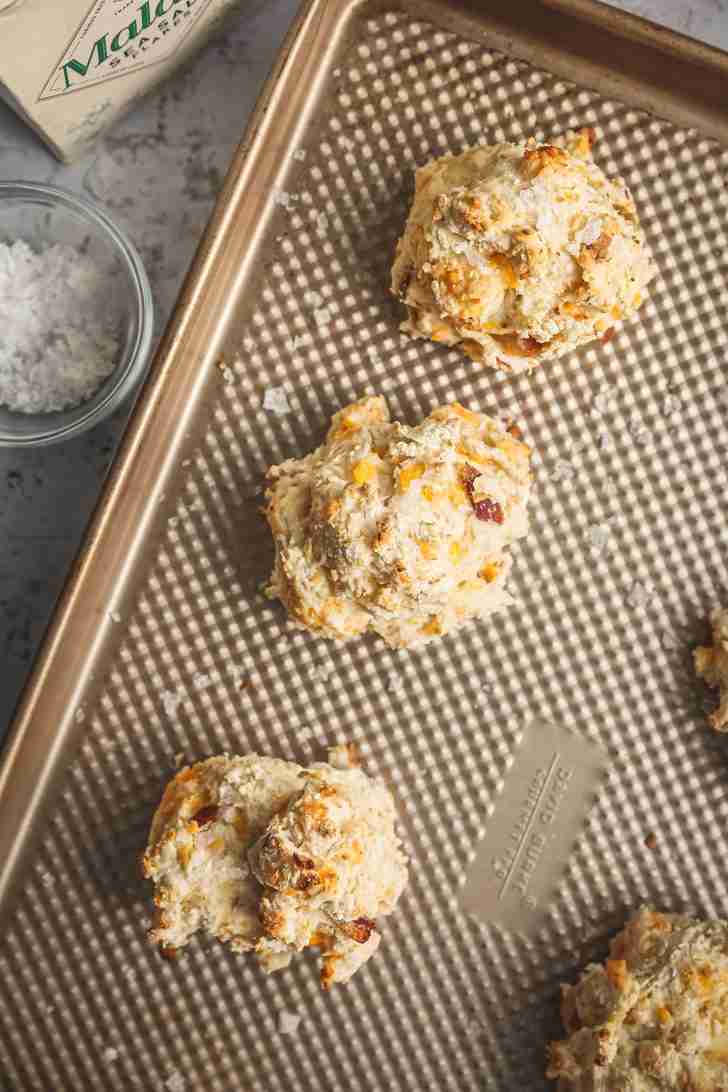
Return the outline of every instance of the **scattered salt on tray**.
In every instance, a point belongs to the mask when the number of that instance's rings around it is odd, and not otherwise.
[[[278,1024],[280,1034],[285,1035],[295,1033],[298,1029],[299,1024],[302,1018],[302,1014],[289,1011],[284,1009],[279,1012],[279,1019]]]
[[[284,387],[271,387],[266,389],[264,393],[263,404],[264,410],[272,412],[273,414],[281,416],[290,413],[290,407]]]
[[[93,259],[70,246],[56,244],[36,254],[23,240],[10,245],[0,243],[0,404],[20,413],[47,413],[71,408],[90,398],[113,371],[119,355],[120,345],[115,320],[108,306],[109,283]]]

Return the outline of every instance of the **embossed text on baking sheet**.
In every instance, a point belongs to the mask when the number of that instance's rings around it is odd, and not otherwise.
[[[528,933],[537,927],[566,868],[571,851],[582,829],[607,765],[607,755],[597,744],[553,723],[534,722],[527,727],[501,794],[497,798],[461,895],[461,902],[466,910],[488,922],[501,925],[515,931]]]

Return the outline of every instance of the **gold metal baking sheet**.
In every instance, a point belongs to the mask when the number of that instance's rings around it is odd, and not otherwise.
[[[543,1044],[557,1031],[557,984],[602,950],[607,936],[640,901],[728,917],[724,843],[726,771],[719,741],[708,731],[689,659],[710,608],[728,595],[725,316],[728,302],[726,58],[722,54],[587,0],[521,4],[467,0],[314,0],[304,6],[248,129],[26,691],[0,769],[0,970],[6,993],[0,1012],[0,1086],[15,1090],[357,1090],[543,1089]],[[394,413],[412,421],[447,399],[513,414],[540,455],[531,536],[518,548],[511,586],[519,602],[510,612],[414,653],[396,653],[368,640],[338,649],[288,626],[281,609],[258,594],[272,556],[257,497],[266,465],[312,448],[338,406],[369,389],[384,392]],[[223,751],[266,751],[306,762],[345,737],[359,743],[369,769],[391,780],[413,862],[411,883],[377,956],[350,985],[323,996],[309,960],[270,980],[221,946],[194,942],[178,963],[163,963],[145,940],[150,897],[136,869],[152,811],[176,763]],[[457,352],[403,338],[386,282],[392,251],[407,210],[415,164],[475,142],[552,135],[582,123],[597,127],[600,164],[628,179],[660,267],[649,302],[612,340],[513,380],[474,366]],[[541,723],[560,726],[602,749],[609,765],[541,925],[528,936],[466,914],[459,897],[524,737]],[[264,391],[283,385],[292,413],[278,417],[262,409]],[[318,326],[306,301],[311,291],[322,294],[331,320]],[[279,1034],[281,1008],[303,1014],[295,1035]]]

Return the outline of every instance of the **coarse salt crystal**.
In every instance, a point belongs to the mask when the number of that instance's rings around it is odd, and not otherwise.
[[[574,475],[575,469],[572,464],[564,460],[558,460],[550,474],[551,479],[556,482],[569,479]]]
[[[609,389],[602,389],[595,394],[593,401],[591,412],[593,416],[600,416],[612,407],[615,399],[615,395],[613,391]]]
[[[628,601],[632,606],[639,607],[646,605],[651,595],[651,590],[637,579],[632,586],[628,597]]]
[[[287,1010],[281,1010],[279,1014],[279,1020],[278,1024],[280,1033],[284,1035],[295,1033],[298,1029],[303,1014],[291,1012]]]
[[[0,244],[0,403],[17,412],[46,413],[72,408],[89,399],[112,373],[119,357],[120,342],[115,315],[108,305],[110,293],[109,278],[91,257],[68,245],[55,245],[36,253],[22,240],[11,244]]]
[[[167,1078],[165,1082],[165,1088],[170,1092],[184,1092],[185,1084],[182,1074],[178,1071],[173,1071]]]
[[[606,546],[609,540],[611,532],[611,528],[606,523],[595,525],[589,528],[587,535],[589,542],[593,549],[599,552]]]
[[[284,387],[272,387],[266,389],[264,393],[263,404],[264,410],[272,412],[273,414],[282,416],[288,414],[291,410]]]
[[[105,1049],[103,1053],[103,1060],[108,1064],[112,1064],[118,1060],[119,1056],[119,1050],[110,1046],[109,1048]]]
[[[277,204],[287,210],[292,209],[295,203],[299,199],[298,196],[281,190],[275,193],[275,200]]]
[[[295,335],[289,339],[288,344],[290,351],[295,353],[302,345],[306,344],[307,338],[305,334]]]
[[[164,710],[168,716],[173,717],[176,713],[178,707],[183,699],[183,695],[173,691],[163,691],[161,694],[161,699]]]
[[[312,309],[320,308],[324,302],[323,296],[318,291],[312,290],[307,290],[304,294],[303,299],[304,305]]]

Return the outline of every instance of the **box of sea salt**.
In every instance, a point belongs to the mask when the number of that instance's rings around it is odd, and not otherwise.
[[[92,0],[0,0],[0,94],[40,135],[60,159],[68,161],[81,152],[86,144],[139,98],[149,92],[197,49],[223,16],[239,0]]]

